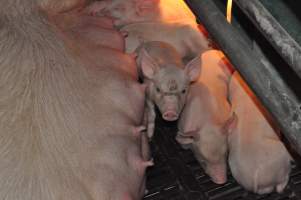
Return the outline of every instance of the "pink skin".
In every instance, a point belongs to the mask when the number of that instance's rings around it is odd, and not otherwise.
[[[84,12],[88,14],[88,15],[95,16],[96,16],[106,8],[111,1],[107,0],[104,0],[100,1],[95,1],[90,4],[85,8]]]
[[[144,176],[146,168],[153,165],[152,161],[143,160],[141,156],[140,148],[139,144],[135,142],[135,139],[127,136],[121,136],[115,135],[101,138],[102,141],[98,151],[94,153],[100,157],[96,160],[94,160],[94,170],[87,172],[89,176],[83,177],[86,182],[92,185],[88,188],[94,199],[108,199],[117,200],[125,198],[136,200],[140,199],[144,193],[144,183],[145,179]],[[101,181],[95,182],[94,177],[103,177]],[[112,190],[114,187],[114,192],[107,192]]]
[[[227,137],[228,126],[233,123],[233,117],[227,118],[221,116],[217,106],[216,106],[218,102],[216,98],[205,85],[199,82],[200,83],[194,83],[190,88],[186,104],[179,119],[178,126],[179,132],[176,139],[179,143],[185,146],[189,145],[196,157],[203,167],[206,173],[211,177],[212,181],[218,184],[223,184],[227,181],[226,171]]]
[[[86,39],[86,42],[92,43],[96,45],[100,45],[111,48],[116,49],[123,52],[125,48],[125,44],[124,37],[121,33],[113,28],[113,22],[111,18],[107,17],[99,17],[89,16],[82,11],[70,11],[66,13],[58,14],[49,17],[53,22],[61,31],[72,34],[74,38],[75,36],[82,40]]]
[[[141,137],[141,144],[142,156],[143,160],[151,160],[152,158],[151,159],[151,154],[148,142],[148,138],[146,133],[143,133]]]
[[[230,81],[231,73],[230,67],[226,57],[221,51],[215,50],[210,50],[203,53],[201,57],[202,59],[202,73],[199,78],[198,82],[205,84],[217,101],[217,106],[219,111],[219,115],[223,118],[227,118],[229,115],[231,109],[229,103],[227,99],[228,95],[228,86]]]
[[[121,115],[122,113],[126,113],[126,117],[137,116],[137,113],[143,113],[141,106],[143,107],[145,86],[137,84],[129,91],[121,86],[122,82],[119,83],[120,80],[125,79],[136,80],[137,78],[136,66],[133,57],[111,49],[100,47],[87,46],[80,42],[81,46],[79,54],[90,71],[96,74],[97,79],[105,77],[96,71],[100,69],[110,72],[109,68],[117,72],[117,74],[114,72],[109,75],[111,83],[106,86],[103,91],[89,91],[89,93],[102,95],[104,93],[112,97],[109,105],[105,106],[100,106],[105,113],[113,112],[109,110],[116,109],[120,113],[105,116],[106,120],[102,119],[101,126],[99,129],[106,130],[110,129],[112,140],[112,145],[116,145],[114,136],[116,133],[129,135],[126,131],[128,129],[128,125],[124,126],[123,123],[128,124],[128,119]],[[127,198],[134,199],[139,199],[144,193],[144,189],[142,189],[145,179],[143,178],[146,167],[151,164],[146,158],[149,158],[149,151],[148,143],[143,140],[143,134],[141,138],[136,134],[140,131],[144,131],[142,127],[138,127],[134,128],[130,128],[135,132],[130,132],[131,136],[136,135],[133,139],[136,141],[128,146],[118,145],[114,148],[121,149],[116,152],[124,152],[126,147],[129,151],[133,146],[133,152],[128,152],[127,158],[119,157],[117,156],[120,163],[116,164],[112,163],[111,165],[113,169],[117,166],[119,166],[119,170],[115,172],[106,180],[105,172],[98,171],[99,175],[99,180],[95,183],[95,187],[91,187],[92,182],[88,180],[86,184],[89,186],[94,193],[95,199],[108,197],[110,199],[119,200],[123,195]],[[119,182],[117,191],[114,192],[117,194],[109,194],[107,191],[116,186],[116,182]],[[115,91],[119,89],[126,92],[111,94],[111,90]],[[129,174],[130,176],[121,180],[117,177],[124,177],[124,175],[119,173]],[[116,79],[119,81],[114,83],[119,85],[116,87],[112,86],[112,80]],[[122,167],[123,163],[129,163],[130,166]],[[113,153],[110,157],[116,157],[116,153]],[[98,162],[110,162],[110,159]],[[101,65],[108,66],[108,67],[102,69]],[[125,72],[120,76],[118,71]],[[118,120],[118,126],[114,121]],[[94,66],[94,62],[99,64]],[[106,149],[111,149],[108,147],[103,147]],[[114,180],[111,185],[110,180]],[[133,72],[130,70],[132,65]],[[135,122],[140,124],[139,120]],[[124,87],[128,87],[126,83]],[[141,115],[137,118],[141,119]],[[102,190],[98,189],[100,188],[105,188]],[[121,106],[122,104],[122,108],[117,108]],[[112,103],[114,105],[112,109]],[[137,135],[139,139],[137,141]]]
[[[102,56],[97,59],[98,60],[106,63],[106,65],[111,66],[117,66],[136,80],[138,79],[137,69],[135,61],[132,55],[122,53],[122,52],[114,50],[115,49],[109,49],[101,47],[99,47],[97,48],[99,53],[102,53]]]
[[[164,117],[162,118],[168,121],[173,121],[177,120],[178,116],[176,112],[171,109],[166,109],[168,110],[164,112],[162,116]]]
[[[105,0],[103,1],[97,1],[90,4],[85,10],[85,12],[93,16],[109,16],[115,18],[114,23],[116,26],[120,26],[126,24],[140,21],[150,17],[145,16],[146,14],[150,15],[154,9],[149,9],[154,6],[153,5],[151,0],[145,3],[139,2],[141,1],[130,0],[126,1],[118,0]]]
[[[83,58],[82,60],[86,63],[87,66],[94,68],[99,68],[97,67],[99,64],[113,68],[119,69],[132,77],[134,80],[138,80],[138,75],[137,68],[135,60],[135,55],[131,54],[126,54],[118,50],[110,48],[103,47],[102,45],[98,45],[89,40],[87,42],[86,38],[80,38],[76,32],[75,35],[68,36],[70,35],[67,32],[67,40],[68,42],[70,37],[75,37],[70,45],[74,52],[77,56]],[[66,38],[66,32],[62,36]],[[72,42],[74,41],[78,42],[78,44]],[[93,52],[90,51],[93,49]],[[70,33],[73,34],[73,32]]]
[[[143,132],[147,129],[146,128],[145,126],[137,126],[139,127],[134,127],[132,133],[133,131],[133,136],[136,137],[140,137],[140,136],[142,133]]]
[[[179,0],[176,1],[172,0],[126,0],[128,1],[120,0],[105,0],[93,2],[86,8],[86,12],[92,15],[104,16],[104,15],[113,17],[115,20],[115,25],[121,27],[125,25],[140,22],[155,21],[174,22],[185,21],[189,23],[195,23],[195,18],[184,2],[185,1]]]
[[[61,13],[68,12],[72,10],[76,10],[84,8],[88,2],[88,0],[42,0],[38,2],[38,6],[41,7],[39,8],[48,14],[56,14]]]
[[[188,145],[193,151],[196,157],[203,167],[206,173],[211,177],[212,181],[218,184],[223,184],[227,181],[226,172],[227,136],[230,127],[234,125],[236,120],[235,115],[230,116],[230,106],[227,100],[228,86],[230,78],[230,73],[225,68],[223,60],[224,56],[220,51],[210,50],[202,54],[202,72],[197,82],[191,85],[185,106],[180,117],[178,125],[179,132],[176,138],[178,142],[186,147]]]
[[[137,47],[141,44],[141,39],[145,42],[154,41],[160,41],[165,42],[173,46],[178,51],[182,58],[188,58],[188,60],[197,56],[201,53],[211,48],[208,39],[198,29],[197,24],[173,23],[149,22],[145,22],[141,23],[135,23],[124,26],[119,30],[126,31],[129,35],[125,38],[126,50],[127,53],[131,53],[135,51]],[[155,31],[159,29],[161,31]]]
[[[56,18],[57,19],[56,23],[59,24],[61,29],[70,29],[77,26],[90,25],[102,28],[113,29],[113,20],[111,17],[101,16],[94,16],[88,15],[85,11],[85,9],[78,9],[74,10],[71,10],[67,12],[57,13],[50,13],[48,14],[52,20]]]
[[[134,60],[134,56],[127,55],[119,51],[83,42],[81,42],[86,40],[78,37],[75,41],[77,45],[81,45],[75,51],[88,70],[95,74],[95,80],[99,80],[99,85],[105,85],[101,80],[106,79],[109,83],[97,91],[86,91],[96,96],[97,101],[104,103],[105,101],[98,100],[103,94],[110,98],[109,105],[95,105],[95,107],[101,107],[103,113],[115,113],[113,114],[104,116],[99,123],[99,132],[103,134],[108,134],[112,136],[112,141],[116,141],[113,135],[120,134],[128,135],[127,130],[142,131],[143,127],[138,127],[129,129],[128,123],[140,124],[143,110],[140,109],[143,107],[145,86],[141,85],[137,83],[132,87],[124,81],[137,80],[137,72]],[[95,183],[95,187],[90,187],[94,183],[88,179],[86,183],[94,193],[95,199],[108,197],[110,199],[119,200],[124,195],[132,199],[139,199],[144,193],[144,189],[141,188],[144,183],[144,172],[147,166],[151,164],[147,159],[149,156],[149,147],[143,136],[138,140],[134,138],[135,142],[128,146],[118,145],[116,152],[125,152],[122,148],[131,149],[133,146],[133,152],[129,152],[127,158],[119,157],[120,163],[116,164],[112,163],[111,165],[113,169],[117,166],[121,166],[119,170],[115,172],[109,177],[105,176],[108,172],[97,171],[99,178]],[[116,182],[120,182],[117,189],[115,196],[110,196],[108,192],[114,185],[110,183],[111,179],[116,187]],[[119,178],[124,176],[121,173],[132,175],[119,181]],[[122,163],[128,163],[131,165],[123,167]],[[111,162],[110,159],[98,162]],[[119,93],[113,93],[110,91],[120,91]],[[108,157],[116,157],[116,153]],[[131,137],[136,133],[130,132]],[[114,121],[119,121],[117,126]],[[115,147],[115,142],[111,144]],[[102,191],[98,188],[104,188]],[[124,117],[122,113],[126,114]],[[138,148],[136,145],[138,142]]]
[[[126,42],[125,43],[127,53],[133,53],[140,44],[140,37],[145,41],[164,41],[174,46],[183,58],[190,59],[196,57],[202,52],[208,49],[211,49],[208,39],[200,32],[193,16],[188,8],[186,9],[184,2],[181,0],[173,1],[175,0],[160,0],[162,1],[154,0],[143,1],[139,0],[130,0],[126,1],[122,0],[113,0],[109,1],[100,1],[92,3],[88,8],[93,10],[101,16],[109,16],[114,18],[114,23],[116,26],[122,28],[120,30],[127,33]],[[155,30],[160,30],[159,32]]]
[[[115,30],[111,29],[101,28],[96,26],[90,25],[82,25],[84,26],[77,27],[76,30],[77,34],[82,38],[95,43],[95,45],[100,45],[102,46],[107,47],[121,51],[124,51],[124,40],[123,35],[119,32]]]
[[[44,200],[59,199],[85,200],[90,199],[101,199],[120,200],[127,194],[134,199],[142,198],[141,188],[144,184],[145,168],[151,163],[142,157],[141,143],[137,138],[133,137],[132,128],[142,123],[144,108],[144,88],[133,75],[128,66],[136,67],[133,58],[119,51],[97,45],[82,35],[64,29],[64,23],[71,25],[77,24],[78,17],[72,22],[73,15],[61,19],[58,15],[47,18],[46,14],[31,8],[37,8],[36,1],[25,1],[11,0],[6,12],[9,21],[1,26],[2,31],[9,34],[3,34],[0,52],[1,57],[0,68],[0,83],[8,87],[0,87],[1,103],[6,106],[1,109],[0,122],[0,161],[0,199]],[[111,61],[107,58],[109,55],[118,57]],[[61,27],[56,23],[62,19]],[[0,8],[2,14],[4,7]]]
[[[142,156],[143,160],[150,160],[150,151],[148,143],[148,140],[146,134],[146,127],[144,126],[135,126],[132,131],[134,138],[136,138],[140,139],[141,144],[141,148]],[[148,164],[150,164],[149,162]]]
[[[233,127],[228,139],[229,147],[229,164],[233,177],[246,189],[259,194],[269,193],[275,190],[279,193],[283,191],[289,179],[289,175],[291,168],[290,162],[292,159],[285,147],[280,140],[277,134],[279,130],[272,121],[268,113],[256,98],[250,89],[236,71],[232,76],[229,88],[229,99],[232,105],[232,109],[236,114],[238,118],[237,126]]]
[[[126,48],[126,52],[130,53],[134,52],[137,47],[141,44],[141,39],[145,42],[152,41],[160,41],[165,42],[175,47],[180,54],[182,58],[186,57],[190,58],[198,56],[201,53],[211,48],[209,45],[208,39],[198,30],[197,25],[184,24],[178,23],[173,23],[151,22],[144,22],[142,23],[136,23],[125,26],[120,29],[122,31],[127,31],[128,35],[125,39]]]
[[[162,42],[149,42],[144,44],[138,48],[138,58],[137,56],[138,70],[143,75],[144,81],[148,86],[146,93],[147,98],[146,103],[145,122],[144,122],[147,126],[148,137],[151,138],[154,130],[154,120],[155,118],[154,105],[157,105],[164,119],[168,121],[173,121],[177,119],[185,103],[187,93],[190,83],[196,80],[200,73],[200,65],[198,57],[189,62],[188,64],[184,65],[178,52],[169,44]]]
[[[85,15],[83,15],[80,20],[84,21],[81,23],[88,25],[93,25],[97,26],[101,28],[112,29],[114,29],[113,20],[112,18],[108,17],[97,17]]]

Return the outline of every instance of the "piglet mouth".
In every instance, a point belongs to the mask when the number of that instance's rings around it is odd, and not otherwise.
[[[164,112],[162,116],[164,120],[169,121],[174,121],[178,119],[178,114],[176,112],[172,111],[168,111]]]

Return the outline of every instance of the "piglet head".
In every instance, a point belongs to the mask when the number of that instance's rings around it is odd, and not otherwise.
[[[177,120],[182,109],[185,103],[189,87],[192,82],[197,80],[200,74],[200,59],[198,58],[194,59],[188,63],[185,67],[180,66],[176,66],[175,64],[164,63],[164,66],[161,66],[153,59],[148,54],[145,49],[141,49],[141,69],[143,76],[147,79],[149,84],[148,87],[149,96],[159,109],[162,115],[162,119],[169,121],[173,121]]]
[[[210,148],[209,152],[205,145],[201,146],[201,144],[198,145],[200,151],[203,157],[206,162],[204,168],[206,173],[211,177],[212,181],[216,183],[217,184],[224,184],[227,180],[227,164],[226,159],[228,150],[228,146],[227,139],[229,133],[230,135],[232,131],[236,128],[237,124],[237,117],[235,113],[232,113],[230,117],[223,123],[221,124],[217,123],[216,125],[215,122],[211,128],[212,134],[210,135],[215,135],[218,137],[213,138],[215,141],[210,144],[215,148]],[[210,129],[206,131],[210,131]]]
[[[227,150],[228,150],[227,145],[227,135],[223,132],[226,125],[218,124],[213,122],[209,123],[207,122],[200,128],[196,130],[190,131],[185,130],[179,133],[176,138],[177,142],[184,146],[184,147],[189,145],[193,151],[197,159],[206,173],[210,176],[212,181],[217,184],[224,184],[227,180],[227,174],[226,176],[227,168],[226,162]]]

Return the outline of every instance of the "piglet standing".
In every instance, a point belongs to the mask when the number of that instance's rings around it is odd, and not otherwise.
[[[202,54],[202,73],[197,83],[192,84],[189,91],[186,103],[178,123],[178,127],[179,131],[176,139],[180,144],[184,146],[188,145],[192,150],[207,174],[211,177],[212,181],[218,184],[222,184],[226,182],[227,178],[226,174],[227,170],[227,133],[228,127],[234,122],[235,116],[230,114],[230,106],[227,100],[228,83],[230,78],[230,73],[227,69],[223,60],[224,56],[220,51],[212,50]]]
[[[236,114],[238,118],[236,126],[230,127],[231,131],[228,137],[229,149],[229,165],[234,178],[246,189],[259,194],[271,193],[274,189],[280,194],[288,183],[291,164],[290,165],[291,157],[276,133],[280,130],[271,126],[271,118],[242,79],[236,71],[231,79],[229,90],[229,98],[232,105],[232,109]]]
[[[145,123],[147,120],[147,129],[148,137],[151,138],[154,131],[155,109],[155,105],[158,106],[163,118],[168,121],[173,121],[177,120],[186,100],[187,92],[191,82],[196,81],[200,73],[199,57],[197,57],[184,66],[181,57],[174,47],[164,42],[155,41],[153,42],[148,42],[141,45],[137,50],[138,58],[137,56],[138,69],[143,75],[144,81],[147,85],[146,96],[146,105]]]

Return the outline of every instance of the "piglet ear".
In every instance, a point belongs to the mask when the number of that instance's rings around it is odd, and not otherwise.
[[[226,134],[230,134],[236,129],[238,121],[238,118],[235,112],[234,111],[230,118],[226,121],[223,127],[223,132]]]
[[[140,50],[140,64],[141,70],[144,76],[149,79],[152,79],[154,75],[159,68],[158,64],[156,62],[148,53],[145,49],[145,48],[142,47]]]
[[[201,72],[201,58],[202,57],[198,56],[186,64],[185,69],[184,69],[186,74],[187,74],[190,80],[190,82],[194,82],[194,81],[198,80],[199,77]]]

